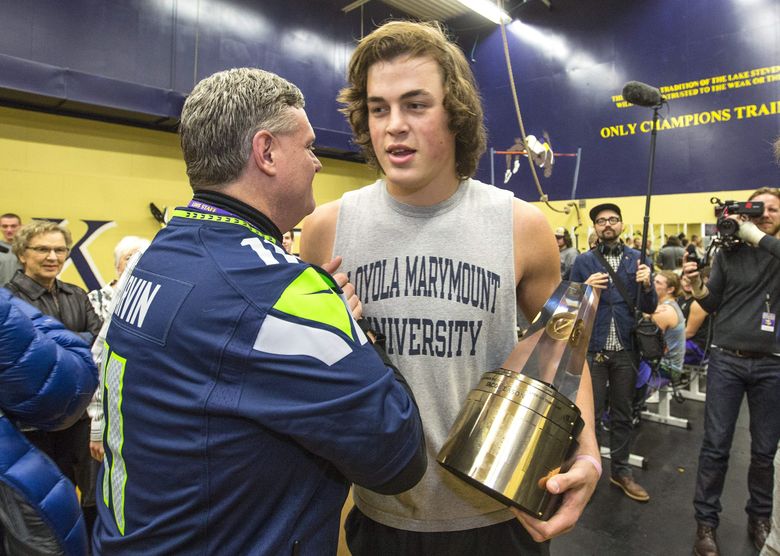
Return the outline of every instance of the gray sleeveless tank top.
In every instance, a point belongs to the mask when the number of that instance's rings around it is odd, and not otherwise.
[[[397,496],[385,496],[357,487],[354,492],[355,504],[371,519],[392,527],[412,531],[451,531],[483,527],[514,518],[503,505],[471,487],[442,468],[435,459],[469,391],[476,385],[484,372],[500,367],[516,343],[516,303],[513,248],[512,193],[472,180],[463,181],[454,195],[436,206],[420,207],[401,204],[388,194],[383,179],[373,184],[345,194],[341,201],[333,254],[344,257],[340,271],[347,272],[363,304],[363,313],[374,329],[386,334],[388,355],[403,373],[413,391],[422,415],[428,451],[428,470],[419,485]]]
[[[677,302],[673,300],[664,301],[664,304],[668,305],[674,309],[678,317],[678,321],[677,325],[665,331],[664,336],[668,350],[662,358],[661,363],[666,366],[676,371],[682,371],[685,353],[685,329],[686,325],[685,318]]]

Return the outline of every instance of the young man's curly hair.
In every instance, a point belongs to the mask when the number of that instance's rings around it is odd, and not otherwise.
[[[442,71],[444,90],[444,107],[449,116],[449,129],[455,136],[455,154],[457,175],[461,178],[471,177],[476,171],[478,162],[486,147],[486,134],[480,96],[471,70],[463,53],[457,45],[448,40],[441,25],[437,23],[422,23],[403,21],[393,21],[383,25],[361,40],[351,58],[348,70],[349,86],[341,90],[338,99],[344,106],[340,111],[346,115],[353,130],[355,141],[362,149],[369,163],[377,168],[378,162],[372,146],[369,130],[367,104],[367,79],[369,67],[380,61],[389,61],[399,56],[421,57],[429,56],[437,62]]]

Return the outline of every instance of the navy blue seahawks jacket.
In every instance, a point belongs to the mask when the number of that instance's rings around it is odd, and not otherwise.
[[[74,486],[61,473],[53,462],[29,443],[13,423],[48,429],[68,427],[82,415],[97,385],[97,371],[91,357],[89,347],[81,338],[65,329],[62,324],[19,299],[12,297],[8,290],[0,289],[0,505],[0,555],[4,541],[18,553],[49,549],[53,553],[80,556],[87,552],[86,532]]]
[[[635,316],[610,278],[608,287],[600,293],[599,304],[588,350],[593,353],[604,349],[608,334],[610,321],[614,316],[617,331],[621,344],[627,349],[633,349],[633,341],[631,337],[631,331],[635,322]],[[638,250],[624,246],[619,266],[615,273],[621,280],[631,300],[642,312],[652,314],[657,307],[657,295],[652,285],[652,275],[650,289],[639,296],[639,285],[636,281],[637,264],[640,254]],[[577,256],[571,270],[570,281],[583,282],[592,274],[598,272],[607,272],[597,256],[590,250]]]
[[[261,218],[240,218],[202,208],[179,209],[141,257],[117,303],[107,335],[104,362],[105,453],[104,472],[99,479],[98,517],[93,544],[96,554],[221,554],[336,554],[340,512],[351,481],[370,488],[383,485],[403,471],[421,452],[422,429],[416,406],[391,369],[384,365],[350,314],[337,286],[327,274],[283,251],[277,228]]]

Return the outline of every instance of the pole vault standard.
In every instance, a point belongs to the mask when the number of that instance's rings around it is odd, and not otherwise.
[[[577,224],[574,228],[575,232],[581,225],[579,213],[575,200],[582,154],[582,148],[579,146],[576,153],[554,153],[553,157],[575,158],[576,160],[571,193],[571,199],[567,204],[563,212],[568,215],[573,206],[577,212]],[[496,150],[490,146],[490,183],[495,186],[495,155],[523,155],[527,156],[527,151],[523,150],[516,151],[508,150]],[[575,247],[579,248],[579,236],[574,232]]]
[[[492,147],[490,149],[490,156],[491,180],[491,184],[495,186],[495,155],[528,155],[527,151],[518,151],[496,150]],[[574,190],[576,190],[576,180],[580,163],[581,152],[581,148],[578,148],[578,153],[554,153],[553,157],[573,157],[577,160],[576,164]]]

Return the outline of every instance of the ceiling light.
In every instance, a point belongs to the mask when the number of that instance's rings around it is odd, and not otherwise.
[[[511,22],[511,18],[505,11],[489,0],[457,0],[462,4],[477,13],[481,15],[495,24]]]

